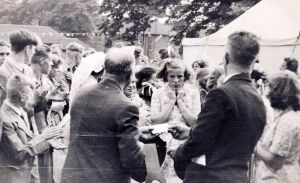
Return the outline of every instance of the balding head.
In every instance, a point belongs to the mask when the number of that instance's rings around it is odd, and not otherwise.
[[[126,49],[126,47],[121,47],[123,48],[112,48],[107,52],[105,60],[105,69],[106,73],[112,74],[117,76],[122,78],[119,79],[125,79],[125,80],[129,79],[132,73],[132,66],[134,61],[134,57],[133,54]]]
[[[32,92],[33,84],[25,75],[17,74],[12,76],[11,76],[6,85],[7,99],[13,103],[18,104],[22,106],[26,106],[25,105],[32,97]]]

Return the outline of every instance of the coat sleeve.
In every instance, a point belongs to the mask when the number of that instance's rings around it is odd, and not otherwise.
[[[20,163],[31,157],[32,157],[43,152],[50,147],[46,140],[38,136],[35,137],[29,141],[24,143],[23,142],[20,138],[16,130],[17,127],[12,123],[8,122],[3,122],[3,126],[2,143],[3,147],[7,153],[11,155],[14,159],[16,161]]]
[[[226,117],[228,113],[229,107],[228,102],[228,98],[223,90],[219,89],[213,89],[207,96],[207,98],[203,108],[198,117],[195,127],[192,128],[189,137],[185,142],[185,143],[178,147],[173,157],[175,161],[186,161],[199,156],[207,153],[215,143],[218,137],[218,135],[221,129],[222,123]]]
[[[0,106],[2,106],[2,104],[6,97],[6,87],[7,79],[4,74],[0,72]]]
[[[130,106],[121,111],[117,118],[118,130],[118,145],[120,156],[120,160],[124,168],[125,168],[129,171],[132,178],[139,182],[143,182],[147,174],[145,163],[145,157],[139,144],[138,139],[139,134],[137,126],[137,123],[139,119],[139,109],[135,106]]]

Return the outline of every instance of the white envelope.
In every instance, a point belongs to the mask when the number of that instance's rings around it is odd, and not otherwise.
[[[192,162],[193,162],[200,165],[206,166],[206,156],[205,155],[201,155],[201,156],[193,158],[192,157]]]
[[[150,126],[153,128],[152,133],[155,134],[160,134],[164,132],[168,132],[169,125],[166,123],[163,124],[153,125]]]

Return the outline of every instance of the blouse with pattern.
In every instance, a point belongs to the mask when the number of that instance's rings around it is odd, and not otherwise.
[[[300,112],[296,112],[292,110],[289,111],[274,111],[274,122],[268,125],[265,130],[260,140],[262,147],[269,151],[273,154],[284,158],[282,166],[278,168],[273,167],[269,165],[261,160],[257,160],[256,164],[255,173],[255,183],[300,183],[300,167],[299,163],[300,153]]]

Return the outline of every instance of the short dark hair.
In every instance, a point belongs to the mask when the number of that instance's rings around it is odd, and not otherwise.
[[[35,34],[29,31],[25,30],[21,30],[11,33],[10,38],[10,42],[12,47],[12,51],[16,52],[17,53],[23,51],[26,46],[34,45],[35,47],[38,43],[38,39]]]
[[[167,49],[163,48],[162,47],[159,51],[159,54],[161,54],[161,59],[164,59],[169,58],[169,54]]]
[[[106,72],[114,75],[119,76],[125,75],[129,77],[125,79],[130,79],[130,75],[132,74],[132,65],[134,61],[133,53],[132,55],[126,48],[127,47],[118,48],[114,47],[110,49],[107,52],[105,59],[104,67]]]
[[[183,68],[184,70],[184,81],[186,81],[190,79],[191,73],[187,68],[183,62],[182,60],[178,59],[173,59],[168,61],[167,61],[162,64],[158,72],[157,73],[157,78],[161,78],[164,82],[168,82],[167,78],[168,74],[168,69],[171,68]]]
[[[83,51],[84,47],[80,44],[75,42],[72,42],[67,45],[67,50],[78,52],[83,53]]]
[[[39,46],[38,45],[35,49],[35,52],[32,57],[31,60],[31,64],[40,64],[42,60],[42,59],[46,58],[50,58],[50,55],[49,55],[51,51],[50,47],[48,45],[44,44]]]
[[[228,40],[229,54],[232,61],[235,65],[241,66],[243,68],[250,68],[253,63],[255,60],[255,58],[259,52],[260,47],[258,41],[258,37],[250,32],[241,31],[239,32],[235,32],[230,35],[229,34]]]
[[[197,74],[196,78],[198,82],[200,87],[206,90],[207,90],[207,83],[209,75],[209,70],[206,68],[202,69],[197,73]]]
[[[298,61],[294,58],[287,57],[285,58],[284,59],[284,60],[286,64],[286,69],[291,71],[295,73],[299,72],[298,71]]]
[[[269,81],[270,91],[268,97],[269,97],[271,105],[274,109],[284,110],[290,107],[295,111],[296,111],[300,110],[300,89],[299,80],[296,74],[290,71],[284,70],[286,71],[283,71],[271,78],[270,83]]]
[[[0,46],[5,46],[9,48],[11,48],[11,44],[5,40],[0,40]]]
[[[155,70],[154,68],[149,66],[145,66],[135,73],[135,76],[137,80],[137,89],[140,89],[142,85],[143,82],[145,82],[149,81],[156,72],[156,68]]]
[[[52,61],[52,64],[53,62],[52,68],[59,68],[59,65],[63,64],[63,60],[60,56],[56,55],[52,55],[52,59],[51,57]]]
[[[192,63],[192,67],[194,67],[194,64],[196,64],[201,68],[207,68],[208,66],[207,62],[203,60],[197,60]]]

